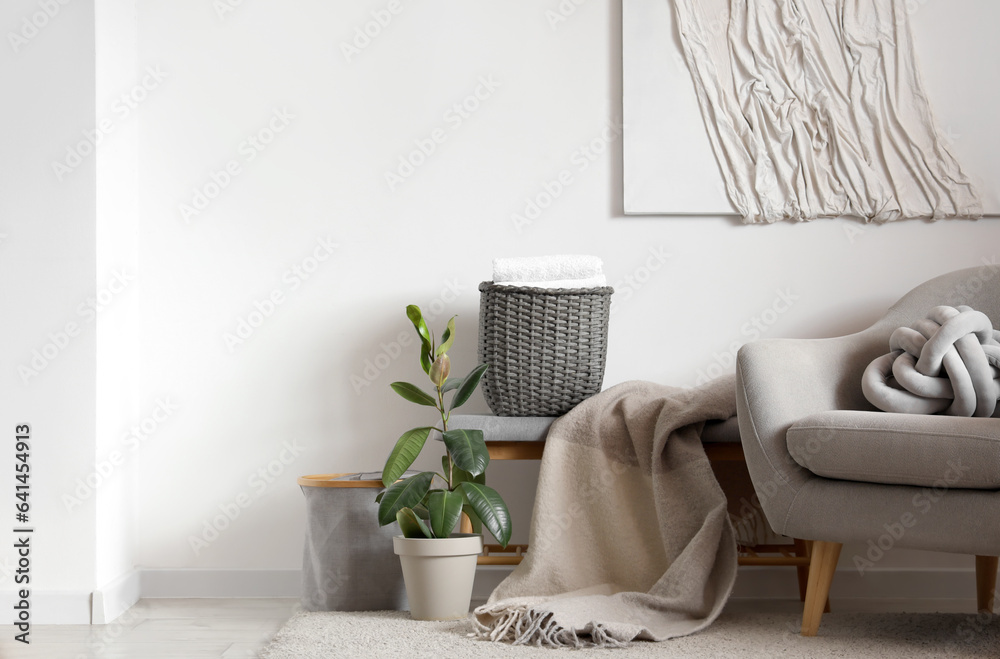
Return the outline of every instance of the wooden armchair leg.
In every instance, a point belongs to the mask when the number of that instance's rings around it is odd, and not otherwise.
[[[822,541],[813,541],[806,598],[803,613],[801,632],[803,636],[815,636],[828,599],[830,588],[842,547],[841,543]]]
[[[1000,557],[992,556],[976,556],[977,604],[978,611],[992,613],[995,599],[998,565]]]
[[[805,603],[808,583],[809,565],[797,566],[797,574],[800,596],[800,600]],[[794,539],[795,555],[799,557],[811,557],[812,547],[812,541],[798,539]],[[824,613],[830,612],[830,604],[828,598],[824,608]]]
[[[800,601],[804,602],[806,598],[808,580],[809,566],[806,565],[796,566],[800,597]],[[811,550],[811,541],[806,541],[798,538],[794,539],[795,555],[799,557],[809,557]]]

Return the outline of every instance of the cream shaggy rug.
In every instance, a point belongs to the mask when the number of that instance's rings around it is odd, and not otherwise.
[[[799,616],[793,614],[724,612],[710,628],[692,635],[658,643],[638,641],[623,649],[562,650],[493,643],[471,637],[472,619],[452,622],[419,622],[410,620],[408,612],[382,612],[324,612],[296,614],[280,631],[260,656],[264,659],[304,659],[338,657],[402,659],[453,659],[507,657],[551,657],[569,652],[620,659],[640,657],[742,658],[746,657],[837,658],[875,657],[900,659],[958,657],[997,659],[1000,655],[1000,618],[982,619],[972,614],[825,613],[818,637],[804,638],[798,635]]]

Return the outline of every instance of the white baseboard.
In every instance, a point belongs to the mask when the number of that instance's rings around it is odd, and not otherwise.
[[[39,591],[31,588],[28,601],[30,606],[30,616],[29,621],[32,626],[46,624],[81,624],[86,625],[91,623],[91,593],[86,591]],[[21,601],[18,590],[0,591],[0,608],[4,613],[4,624],[16,623],[17,613],[13,607]]]
[[[839,569],[834,577],[830,596],[832,600],[866,600],[870,599],[887,600],[975,600],[976,592],[975,573],[974,569],[950,568],[918,569],[887,568],[868,570],[863,576],[853,569]],[[732,597],[755,599],[776,599],[799,598],[796,570],[788,567],[741,567]]]
[[[142,595],[142,576],[138,570],[133,569],[93,592],[92,607],[92,624],[107,624],[112,622],[136,603]]]
[[[831,590],[831,600],[848,601],[913,601],[946,600],[950,602],[966,601],[974,604],[976,595],[975,572],[971,569],[887,569],[870,569],[863,577],[854,569],[837,570]],[[798,600],[799,594],[796,569],[787,567],[740,567],[732,597],[743,599],[767,599]],[[483,566],[478,570],[473,592],[473,604],[478,605],[484,603],[492,591],[510,572],[512,568],[499,566]]]
[[[151,598],[272,597],[298,598],[301,594],[301,571],[296,569],[278,570],[142,569],[142,596]],[[831,597],[837,599],[975,599],[975,574],[973,569],[886,569],[870,569],[862,576],[854,569],[838,570],[833,583]],[[798,597],[796,570],[788,567],[741,567],[732,597],[759,599],[789,599]],[[512,568],[503,566],[482,566],[478,568],[473,594],[473,600],[485,600],[496,586],[509,574]]]
[[[301,597],[301,571],[297,569],[265,570],[211,569],[140,569],[129,572],[94,592],[31,591],[31,624],[107,624],[114,620],[141,598],[231,598],[235,597],[296,598]],[[830,599],[842,601],[950,601],[975,601],[975,572],[969,569],[870,569],[863,577],[855,570],[838,570],[833,583]],[[742,599],[798,599],[796,570],[786,567],[742,567],[739,573],[732,597]],[[513,568],[498,566],[483,566],[478,569],[473,592],[473,605],[481,605]],[[16,591],[0,591],[0,610],[11,611],[18,600]]]

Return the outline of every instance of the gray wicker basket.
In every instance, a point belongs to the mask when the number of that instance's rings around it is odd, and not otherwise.
[[[489,281],[480,284],[479,361],[491,364],[482,380],[483,393],[490,408],[497,416],[560,416],[601,389],[605,366],[608,324],[613,288],[559,289],[500,286]]]

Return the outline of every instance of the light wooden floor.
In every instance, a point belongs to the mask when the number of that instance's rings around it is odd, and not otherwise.
[[[33,626],[30,647],[13,640],[14,626],[0,624],[0,659],[208,659],[254,659],[275,633],[299,607],[298,599],[147,599],[140,602],[110,625],[87,625]],[[974,600],[848,600],[833,602],[837,611],[883,612],[890,611],[928,612],[974,612]],[[796,600],[757,600],[733,598],[727,605],[727,610],[737,613],[767,611],[795,615],[801,612],[801,603]]]
[[[30,647],[13,640],[14,626],[0,624],[0,656],[4,659],[162,659],[166,658],[203,659],[253,659],[299,606],[297,599],[153,599],[141,601],[110,625],[46,625],[32,626]]]

